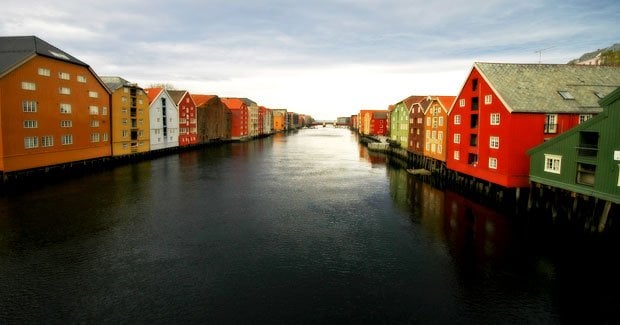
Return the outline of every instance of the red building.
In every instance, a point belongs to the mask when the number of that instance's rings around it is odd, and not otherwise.
[[[241,140],[245,139],[249,136],[248,131],[248,110],[247,106],[241,99],[235,98],[222,98],[221,100],[231,112],[231,139],[236,140]]]
[[[167,90],[173,100],[176,104],[179,110],[179,146],[186,146],[196,144],[198,143],[197,126],[197,112],[196,105],[190,93],[184,90]]]
[[[366,135],[380,135],[382,136],[387,135],[388,130],[387,127],[387,118],[388,110],[361,110],[359,116],[360,129],[359,130],[360,133]]]
[[[526,153],[527,150],[573,127],[579,123],[602,111],[598,104],[598,100],[620,86],[620,67],[532,64],[475,63],[466,81],[448,114],[447,167],[451,170],[509,188],[527,187],[529,178],[529,158]]]

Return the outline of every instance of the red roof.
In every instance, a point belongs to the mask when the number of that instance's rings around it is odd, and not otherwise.
[[[240,109],[244,107],[245,103],[241,100],[237,98],[221,98],[221,101],[230,109]]]
[[[152,103],[163,90],[163,88],[157,87],[153,88],[148,88],[144,89],[149,99],[149,103]]]
[[[217,96],[218,95],[212,95],[194,94],[190,94],[196,105],[196,106],[200,106],[206,103]]]
[[[450,110],[451,107],[456,97],[457,96],[435,96],[435,97],[443,106],[446,111]]]

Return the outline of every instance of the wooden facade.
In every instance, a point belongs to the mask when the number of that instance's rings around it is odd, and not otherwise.
[[[217,95],[212,95],[192,94],[192,97],[197,107],[197,131],[198,143],[203,144],[215,141],[219,141],[229,139],[231,136],[232,113],[230,111]]]
[[[446,160],[446,145],[448,134],[447,124],[448,112],[454,100],[455,96],[429,96],[428,100],[428,106],[425,111],[423,120],[426,126],[426,130],[420,133],[424,134],[425,138],[424,143],[424,156],[432,158],[438,161],[445,162]],[[419,121],[413,121],[413,123],[420,122]],[[417,133],[417,132],[412,132],[412,134]]]
[[[100,77],[105,83],[111,92],[111,119],[112,133],[111,131],[112,153],[113,156],[122,156],[137,153],[141,153],[150,151],[150,136],[149,101],[148,97],[142,88],[137,85],[119,77],[109,76]]]
[[[179,146],[183,147],[184,146],[194,145],[198,143],[197,126],[197,119],[196,104],[188,91],[182,90],[167,90],[178,109],[179,113]]]
[[[620,204],[620,88],[619,88],[600,101],[604,111],[586,122],[528,151],[530,158],[530,181],[550,186]]]
[[[529,183],[529,158],[526,151],[561,133],[570,129],[583,120],[602,111],[597,102],[600,96],[620,86],[620,67],[607,67],[537,64],[521,64],[475,63],[449,113],[448,123],[449,135],[447,146],[448,151],[446,159],[447,167],[451,170],[509,188],[527,187]]]
[[[25,37],[0,37],[0,171],[7,172],[29,169],[103,157],[111,155],[110,137],[111,127],[109,110],[110,104],[110,93],[101,80],[88,65],[65,52],[34,36]]]
[[[244,140],[249,137],[248,128],[248,118],[249,114],[247,106],[243,101],[237,98],[221,98],[222,101],[231,112],[231,140]]]
[[[425,134],[429,132],[430,127],[428,122],[425,118],[425,113],[431,102],[428,96],[416,96],[414,97],[410,97],[407,117],[408,129],[409,131],[407,135],[406,147],[408,151],[420,156],[424,156],[424,149],[426,145],[426,139]]]
[[[145,90],[149,98],[150,138],[151,146],[151,150],[159,150],[173,148],[179,146],[179,112],[176,104],[166,89],[160,88],[149,88]]]

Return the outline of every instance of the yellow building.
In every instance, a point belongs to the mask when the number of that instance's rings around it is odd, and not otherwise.
[[[150,151],[150,136],[149,103],[148,97],[143,89],[137,86],[120,77],[101,77],[111,92],[112,128],[112,156],[119,156]]]
[[[273,109],[273,131],[276,132],[287,130],[286,120],[287,110],[283,109]]]

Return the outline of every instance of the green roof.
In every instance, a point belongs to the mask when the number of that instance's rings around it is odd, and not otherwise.
[[[603,97],[620,87],[620,67],[556,64],[530,64],[486,63],[478,62],[473,65],[481,74],[510,112],[573,113],[598,113],[602,111],[598,101]],[[564,97],[559,92],[568,92]]]

